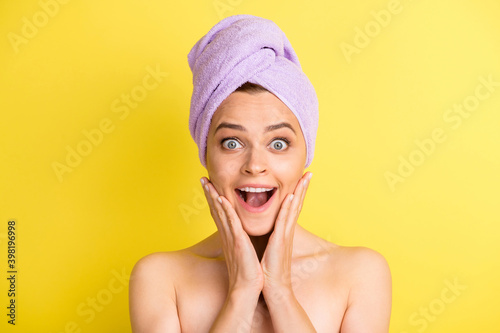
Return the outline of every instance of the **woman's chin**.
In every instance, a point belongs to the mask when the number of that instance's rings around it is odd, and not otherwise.
[[[242,226],[244,231],[250,236],[263,236],[269,233],[273,230],[274,226],[274,221],[265,221],[259,220],[254,222],[250,221],[249,222],[245,221],[242,221]]]

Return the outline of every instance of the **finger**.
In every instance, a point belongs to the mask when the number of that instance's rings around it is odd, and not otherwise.
[[[252,256],[258,261],[257,255],[252,244],[249,236],[243,229],[241,221],[238,215],[229,201],[224,196],[219,196],[220,201],[221,205],[225,211],[227,219],[227,222],[232,233],[232,243],[229,249],[234,249],[238,248],[242,250],[245,255],[246,259],[243,260],[248,260],[248,255]]]
[[[277,218],[275,222],[275,225],[273,233],[275,233],[277,237],[281,237],[282,239],[285,235],[286,227],[286,221],[289,215],[291,204],[294,197],[294,194],[288,194],[285,198],[282,204]]]
[[[239,235],[243,232],[242,226],[239,217],[235,211],[231,204],[225,197],[219,195],[218,199],[226,215],[226,218],[228,226],[235,237]]]
[[[208,181],[209,180],[204,177],[203,176],[200,180],[202,184],[204,194],[206,199],[209,206],[210,213],[216,225],[218,230],[223,233],[223,227],[220,220],[217,216],[217,213],[213,199],[213,198],[210,193],[210,190],[208,185]]]
[[[291,225],[287,227],[287,225],[292,224],[293,226],[294,221],[289,222],[291,216],[298,215],[293,213],[294,209],[297,209],[297,200],[302,196],[303,188],[304,181],[307,179],[307,175],[303,175],[297,184],[291,197],[285,198],[278,217],[279,219],[280,215],[282,219],[276,220],[275,229],[278,229],[278,233],[283,237],[287,234],[289,229],[291,229]]]
[[[307,176],[306,181],[301,195],[300,204],[298,209],[298,213],[300,213],[303,205],[304,199],[308,189],[310,182],[310,181],[312,177],[312,173],[310,172],[308,172],[306,178]]]
[[[298,218],[304,197],[306,187],[308,182],[309,174],[305,174],[299,181],[296,188],[294,192],[294,197],[291,203],[285,225],[285,232],[287,236],[292,232],[295,225],[298,219]]]
[[[212,183],[208,182],[207,185],[209,193],[212,199],[213,204],[217,215],[221,223],[225,230],[226,231],[230,231],[229,228],[227,221],[227,217],[224,208],[223,209],[220,199],[219,201],[220,196],[215,187]]]
[[[201,184],[202,184],[203,192],[208,203],[211,214],[213,215],[214,211],[214,207],[213,200],[209,192],[209,188],[207,184],[208,182],[208,180],[204,177],[203,176],[200,180]],[[218,221],[216,221],[216,224],[218,224]]]
[[[209,181],[204,177],[203,176],[200,180],[203,188],[204,194],[209,205],[210,212],[216,223],[219,227],[220,222],[219,224],[218,218],[217,220],[214,215],[216,214],[215,206],[213,198],[210,193],[210,190],[208,185]]]
[[[228,238],[231,232],[228,227],[224,210],[220,204],[217,199],[219,195],[213,184],[211,184],[209,180],[203,177],[204,183],[204,189],[205,195],[209,204],[212,216],[216,224],[219,231],[223,234],[223,238]]]
[[[299,198],[299,199],[301,198],[304,186],[308,178],[310,173],[305,173],[299,180],[297,183],[293,193],[294,193],[295,197]]]
[[[228,224],[233,234],[233,240],[234,240],[233,244],[238,243],[241,247],[246,249],[248,251],[250,250],[256,255],[249,236],[244,230],[242,224],[241,220],[231,204],[225,197],[221,196],[220,198],[222,202],[222,206],[224,207],[227,217]]]

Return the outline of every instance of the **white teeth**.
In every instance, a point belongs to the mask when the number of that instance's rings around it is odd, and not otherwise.
[[[262,192],[271,191],[274,189],[272,188],[257,188],[245,187],[243,188],[238,188],[238,190],[248,192]]]

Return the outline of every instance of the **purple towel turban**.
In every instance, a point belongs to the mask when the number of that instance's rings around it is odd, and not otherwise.
[[[293,113],[297,118],[304,136],[307,150],[306,169],[313,160],[316,134],[318,126],[318,102],[315,90],[308,78],[302,71],[298,58],[288,39],[278,26],[270,20],[250,15],[235,15],[223,19],[195,44],[188,55],[188,61],[193,74],[193,92],[191,100],[189,126],[191,135],[198,146],[200,162],[206,169],[206,152],[207,138],[212,117],[219,105],[233,92],[247,81],[264,87],[281,100]]]

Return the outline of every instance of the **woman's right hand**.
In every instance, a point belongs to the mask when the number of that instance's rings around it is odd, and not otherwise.
[[[230,202],[224,197],[219,195],[216,189],[213,185],[206,177],[202,177],[201,181],[204,188],[204,192],[210,208],[211,215],[217,226],[221,240],[228,273],[229,285],[229,295],[233,292],[254,293],[258,296],[263,288],[264,282],[264,275],[261,266],[254,248],[248,235],[243,229],[240,219]]]

